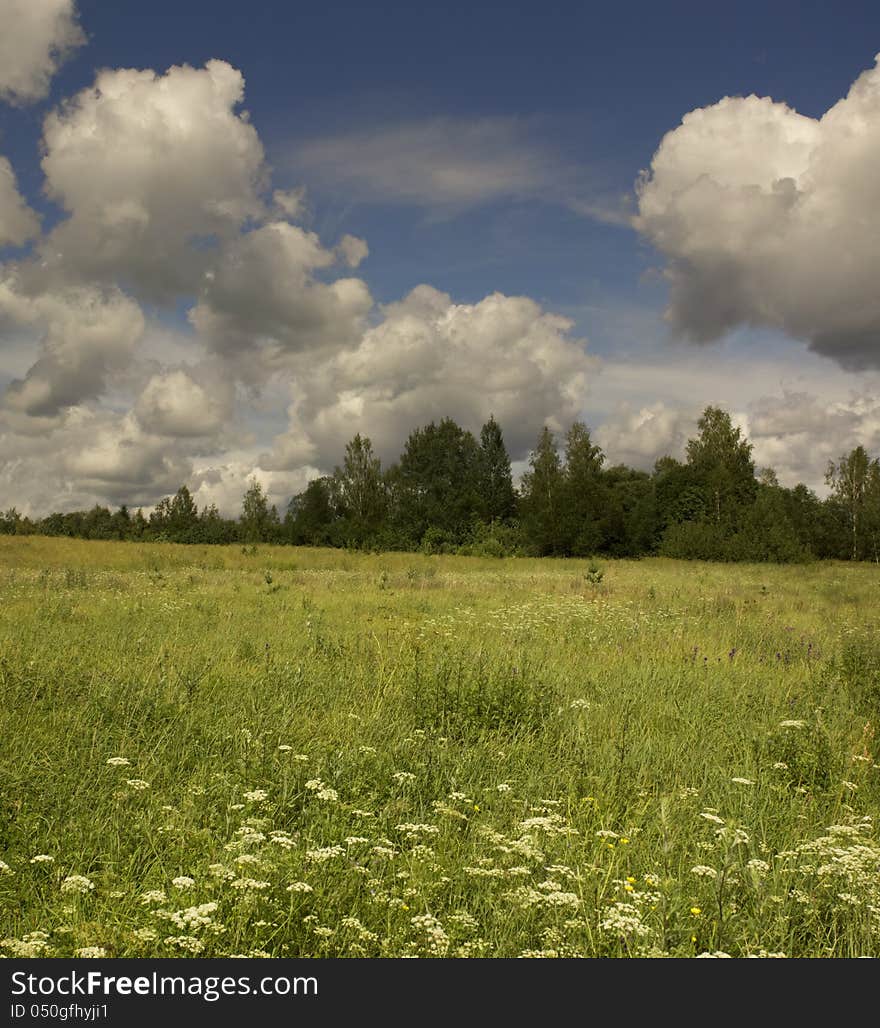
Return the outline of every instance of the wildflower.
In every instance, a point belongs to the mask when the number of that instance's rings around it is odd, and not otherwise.
[[[142,905],[149,905],[153,903],[160,903],[165,902],[166,898],[165,892],[161,890],[148,890],[142,894],[140,901]]]
[[[135,791],[144,791],[150,787],[150,783],[142,779],[127,779],[126,784]]]
[[[318,863],[324,863],[336,857],[343,855],[345,851],[342,846],[336,845],[320,848],[305,851],[305,856],[308,861]]]
[[[0,860],[0,874],[10,875],[14,873],[8,864],[7,864],[2,860]]]
[[[701,908],[697,906],[693,906],[689,909],[691,914],[696,917],[700,916],[702,912]]]
[[[691,868],[691,873],[700,877],[715,878],[717,877],[717,870],[711,867],[704,865],[698,865]]]
[[[77,957],[91,959],[97,959],[107,957],[107,952],[105,948],[97,946],[89,946],[75,950],[74,955]]]
[[[600,922],[600,929],[619,936],[629,936],[644,937],[650,935],[651,929],[643,923],[640,912],[634,904],[625,902],[617,902],[606,911],[605,916]]]
[[[399,771],[392,774],[392,778],[397,782],[402,784],[414,781],[416,777],[414,773],[403,771]]]
[[[286,891],[293,893],[309,893],[314,891],[313,887],[308,883],[301,881],[297,881],[288,886]]]
[[[119,756],[109,758],[106,762],[107,765],[116,767],[129,766],[131,763],[129,759],[124,757]]]
[[[268,793],[262,789],[256,789],[244,793],[243,798],[247,801],[253,803],[261,803],[268,797]]]
[[[279,752],[288,752],[292,751],[292,746],[285,744],[280,744],[277,748]]]
[[[212,915],[216,910],[218,906],[217,902],[209,902],[179,911],[168,913],[163,911],[163,916],[174,923],[178,928],[190,930],[212,926]]]
[[[195,885],[194,879],[188,876],[178,876],[173,879],[171,884],[178,889],[188,889]]]
[[[747,786],[752,786],[756,783],[754,781],[746,778],[739,777],[735,777],[731,779],[731,783],[739,784]]]
[[[715,814],[710,812],[705,811],[701,812],[699,816],[711,822],[722,826],[725,824],[724,820]]]
[[[50,855],[44,854],[38,854],[30,859],[30,863],[32,864],[49,863],[54,862],[54,857]]]
[[[75,874],[66,877],[61,884],[60,888],[63,893],[86,894],[95,889],[94,884],[88,877]]]
[[[806,722],[802,720],[784,720],[779,723],[779,727],[784,728],[789,728],[802,729],[807,727]]]
[[[231,887],[240,891],[251,891],[249,890],[260,891],[269,888],[271,883],[267,881],[257,880],[247,877],[236,879],[230,882]]]

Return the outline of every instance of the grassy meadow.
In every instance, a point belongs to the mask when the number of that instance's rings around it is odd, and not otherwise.
[[[670,561],[501,560],[266,547],[191,547],[0,536],[0,950],[4,956],[681,957],[703,956],[880,957],[880,682],[880,569],[871,565],[745,566]]]

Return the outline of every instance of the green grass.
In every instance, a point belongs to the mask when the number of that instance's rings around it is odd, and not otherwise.
[[[600,582],[587,561],[503,560],[281,548],[193,547],[0,537],[0,777],[0,946],[6,955],[68,956],[91,946],[117,957],[259,955],[286,956],[692,956],[702,953],[833,957],[880,956],[880,746],[875,738],[880,702],[880,572],[871,565],[725,566],[660,560],[602,562]]]

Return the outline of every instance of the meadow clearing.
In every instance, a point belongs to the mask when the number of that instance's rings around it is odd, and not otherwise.
[[[880,569],[869,564],[715,565],[658,559],[615,561],[497,559],[348,552],[284,547],[203,547],[0,536],[0,945],[4,956],[552,957],[729,956],[847,957],[880,955],[880,635]]]

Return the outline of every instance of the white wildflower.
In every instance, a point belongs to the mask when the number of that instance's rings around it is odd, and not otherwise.
[[[706,865],[698,865],[691,868],[691,873],[697,876],[715,879],[718,873],[716,869]]]
[[[61,884],[60,888],[62,893],[86,894],[95,889],[94,883],[87,877],[75,874],[66,877]]]

